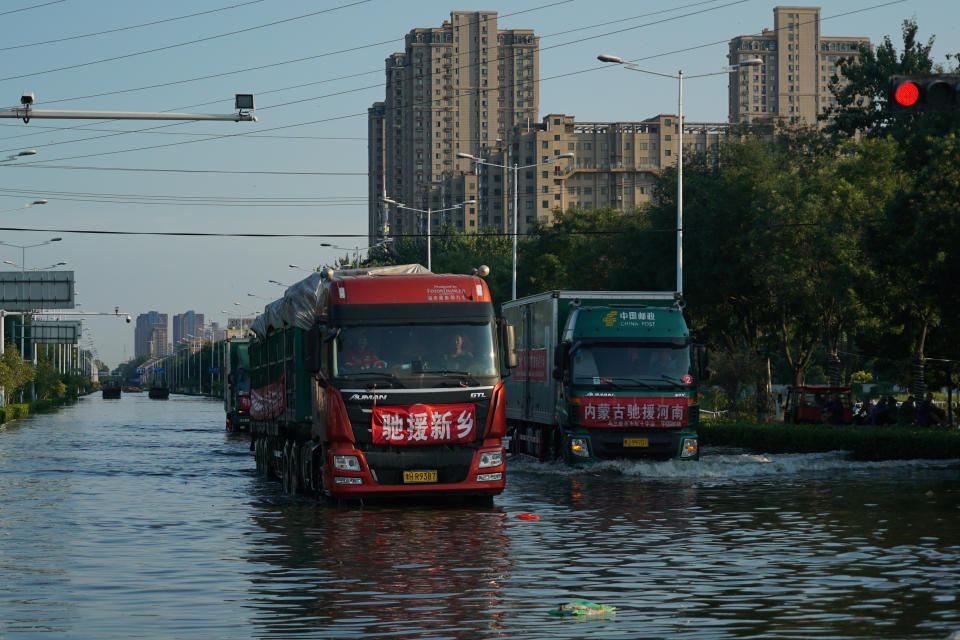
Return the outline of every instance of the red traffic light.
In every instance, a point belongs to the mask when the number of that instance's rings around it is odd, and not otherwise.
[[[914,74],[912,75],[897,75],[889,77],[888,109],[900,112],[960,112],[960,74]]]
[[[920,90],[916,83],[910,81],[901,83],[895,88],[894,95],[894,101],[899,105],[903,107],[909,107],[915,105],[920,96]]]

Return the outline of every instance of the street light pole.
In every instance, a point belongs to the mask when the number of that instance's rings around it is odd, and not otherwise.
[[[518,164],[515,158],[513,168],[513,228],[512,251],[512,277],[511,300],[516,300],[517,296],[517,288],[518,224],[518,196],[519,186],[518,182],[519,172]]]
[[[562,158],[574,158],[574,153],[564,153],[542,162],[521,166],[515,160],[512,166],[513,180],[513,220],[512,267],[512,299],[515,300],[517,295],[518,216],[519,170],[553,163]],[[504,165],[490,162],[464,152],[459,152],[456,157],[469,159],[477,163],[504,169],[511,169],[510,165]]]
[[[451,207],[434,210],[432,208],[422,209],[413,208],[388,198],[384,197],[380,199],[385,203],[394,205],[401,209],[405,209],[417,213],[426,214],[427,218],[427,267],[428,271],[432,271],[431,232],[432,223],[431,217],[433,212],[440,213],[455,210],[469,204],[474,204],[477,200],[467,200]]]
[[[682,298],[683,292],[683,277],[682,273],[683,263],[682,251],[683,233],[683,84],[684,74],[681,69],[674,75],[639,68],[635,64],[624,61],[621,57],[607,54],[597,56],[599,61],[619,64],[630,70],[678,80],[678,128],[677,177],[677,219],[676,242],[676,294],[678,298]],[[763,60],[759,58],[752,58],[726,68],[722,71],[693,75],[688,77],[695,78],[716,75],[726,74],[743,66],[750,66],[762,64]]]

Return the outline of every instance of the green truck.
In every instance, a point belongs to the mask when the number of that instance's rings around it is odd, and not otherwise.
[[[250,394],[251,388],[249,350],[250,338],[231,338],[226,341],[225,373],[224,400],[224,406],[226,418],[226,430],[233,432],[248,432],[250,428],[250,411],[251,405]]]
[[[506,412],[511,451],[543,460],[560,458],[574,465],[603,459],[642,458],[695,460],[699,458],[697,427],[699,416],[697,385],[706,372],[706,350],[692,343],[680,303],[672,292],[627,292],[551,291],[502,304],[503,319],[515,327],[518,365],[505,383],[507,401]]]

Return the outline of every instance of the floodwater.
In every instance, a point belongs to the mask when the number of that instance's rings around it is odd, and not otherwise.
[[[142,393],[111,401],[93,395],[55,414],[32,417],[0,427],[0,638],[458,638],[947,638],[960,627],[960,461],[852,463],[841,455],[759,456],[707,450],[699,463],[608,463],[585,472],[536,463],[510,462],[507,490],[491,508],[429,505],[338,507],[282,495],[278,484],[257,477],[247,440],[224,433],[222,407],[215,401],[174,396],[168,401],[151,401]],[[616,607],[614,615],[584,620],[548,615],[558,604],[581,599]]]

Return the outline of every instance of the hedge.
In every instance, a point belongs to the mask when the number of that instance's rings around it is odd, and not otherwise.
[[[702,446],[736,446],[763,453],[809,453],[841,450],[849,452],[852,459],[869,461],[903,459],[960,459],[960,430],[947,426],[926,427],[908,426],[811,425],[740,423],[702,423],[699,428],[699,435]]]

